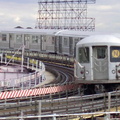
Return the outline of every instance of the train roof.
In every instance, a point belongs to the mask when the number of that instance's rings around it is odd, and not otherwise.
[[[5,30],[0,30],[1,33],[17,33],[21,34],[19,33],[24,34],[22,33],[27,34],[42,34],[40,35],[44,34],[43,35],[47,34],[52,35],[50,34],[54,34],[60,30],[56,30],[42,29],[3,29]]]
[[[114,33],[111,35],[113,35],[118,38],[120,38],[120,33]]]
[[[87,37],[78,42],[77,45],[85,44],[84,45],[86,44],[87,46],[88,44],[91,45],[117,45],[115,44],[119,45],[118,44],[120,45],[120,38],[117,37],[113,35],[94,35]]]
[[[99,33],[94,31],[93,32],[87,31],[82,31],[68,30],[64,30],[50,29],[25,29],[19,28],[15,28],[13,29],[8,29],[0,30],[1,33],[15,33],[24,34],[22,33],[27,34],[34,34],[49,35],[61,36],[76,37],[84,37],[92,35],[100,34],[104,34],[103,33]]]
[[[92,31],[94,32],[88,31],[79,31],[75,30],[77,31],[73,30],[63,30],[59,31],[56,35],[57,36],[63,36],[76,37],[84,37],[92,35],[101,34],[105,34],[103,33],[98,32]]]

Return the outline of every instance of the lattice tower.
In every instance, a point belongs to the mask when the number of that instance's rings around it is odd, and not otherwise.
[[[93,18],[88,18],[87,15],[87,4],[94,3],[95,3],[95,0],[39,0],[38,2],[39,6],[38,15],[39,15],[37,19],[37,23],[36,27],[40,29],[71,29],[85,31],[94,31],[95,29],[95,19]]]

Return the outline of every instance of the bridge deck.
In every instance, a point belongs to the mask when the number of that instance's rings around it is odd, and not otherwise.
[[[75,83],[88,84],[114,84],[112,83],[116,84],[114,83],[120,83],[120,80],[93,80],[95,81],[89,80],[81,80],[77,79],[76,78]]]

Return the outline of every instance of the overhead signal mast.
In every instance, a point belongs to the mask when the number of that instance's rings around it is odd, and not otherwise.
[[[91,4],[96,2],[96,0],[39,0],[38,2],[39,6],[37,22],[37,26],[35,26],[39,29],[70,29],[84,31],[94,31],[95,29],[95,19],[93,18],[88,18],[87,15],[87,4]]]

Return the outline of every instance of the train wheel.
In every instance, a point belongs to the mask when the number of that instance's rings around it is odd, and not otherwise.
[[[95,93],[97,94],[105,92],[105,89],[103,85],[99,84],[100,85],[95,85]]]
[[[115,91],[119,91],[120,89],[120,84],[117,84],[115,87]]]
[[[96,94],[95,89],[95,85],[84,85],[84,95]]]

